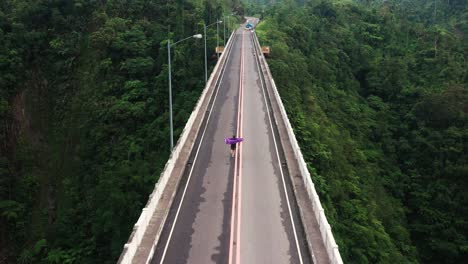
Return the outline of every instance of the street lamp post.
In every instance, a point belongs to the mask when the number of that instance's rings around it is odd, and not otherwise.
[[[216,23],[217,27],[217,35],[216,33],[217,41],[217,47],[219,47],[219,23]],[[217,51],[215,50],[217,58],[218,59],[219,59],[219,55]],[[219,22],[219,19],[218,20]]]
[[[206,34],[206,30],[207,26],[205,24],[204,26],[204,51],[205,55],[204,57],[205,61],[204,59],[205,65],[205,85],[207,82],[207,51]]]
[[[234,30],[231,28],[233,27],[231,21],[231,16],[235,15],[235,13],[230,13],[232,14],[224,15],[224,22],[225,20],[224,27],[224,45],[226,45],[226,39],[225,41],[226,35],[226,26],[227,28],[228,37]],[[227,22],[227,27],[226,25]]]
[[[225,41],[226,35],[226,22],[227,24],[227,34],[229,38],[229,35],[233,32],[230,32],[231,29],[229,28],[232,28],[231,22],[231,18],[230,17],[235,14],[234,13],[230,13],[232,14],[226,15],[224,17],[224,22],[225,20],[224,27],[224,31],[225,29],[224,36],[224,45],[226,45],[226,39]]]
[[[169,91],[169,102],[170,122],[170,145],[171,153],[174,145],[173,136],[173,120],[172,99],[172,86],[171,65],[171,47],[179,43],[188,39],[193,38],[201,39],[203,35],[199,34],[196,34],[171,44],[171,43],[169,38],[167,43],[168,53],[168,71]]]
[[[223,22],[219,20],[211,24],[207,25],[205,23],[204,28],[204,33],[205,55],[205,83],[207,83],[207,39],[207,35],[206,30],[208,27],[213,25],[216,24],[222,23]],[[217,36],[218,38],[218,35]]]

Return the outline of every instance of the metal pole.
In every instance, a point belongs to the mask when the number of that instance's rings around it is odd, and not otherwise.
[[[219,19],[218,17],[218,22],[216,23],[217,27],[217,36],[216,34],[217,38],[217,48],[219,45]],[[216,50],[217,59],[219,59],[218,51]]]
[[[226,25],[225,27],[226,23],[226,18],[224,15],[223,26],[223,46],[227,45],[225,44],[226,42],[225,43],[226,35]]]
[[[204,47],[205,59],[204,57],[205,61],[205,85],[207,82],[207,50],[206,33],[206,27],[207,27],[205,23],[204,25]]]
[[[173,138],[173,123],[172,104],[172,92],[171,73],[171,54],[170,47],[171,49],[170,41],[169,39],[167,44],[168,50],[168,70],[169,90],[169,101],[170,121],[170,149],[172,153],[173,145],[174,145]]]

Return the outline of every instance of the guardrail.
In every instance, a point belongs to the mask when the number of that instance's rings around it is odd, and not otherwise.
[[[293,149],[295,157],[298,163],[301,176],[309,197],[311,201],[315,216],[320,228],[320,233],[329,257],[329,263],[334,264],[343,264],[343,262],[337,245],[326,217],[318,195],[315,189],[314,183],[313,183],[305,161],[289,120],[276,85],[270,71],[269,67],[261,51],[259,42],[255,32],[254,34],[253,32],[256,45],[257,53],[259,57],[263,57],[260,61],[265,68],[268,75],[267,79],[273,88],[274,96],[279,106],[280,112],[287,128],[288,139]]]
[[[190,130],[194,124],[196,118],[199,114],[203,104],[205,102],[210,87],[217,82],[218,79],[226,61],[226,57],[225,54],[229,54],[229,52],[223,52],[216,65],[198,101],[194,110],[190,116],[176,145],[170,156],[158,181],[155,185],[153,192],[149,195],[149,199],[135,225],[128,241],[125,245],[122,253],[118,261],[119,264],[128,264],[132,263],[134,257],[145,233],[149,223],[164,192],[169,179],[183,147],[187,142]],[[155,239],[156,240],[151,248],[148,258],[145,263],[149,263],[153,254],[158,238]],[[226,50],[231,50],[232,42],[235,31],[234,31],[229,38],[226,44]],[[165,221],[165,219],[161,225],[157,236],[158,237],[161,231]],[[170,205],[165,212],[164,219],[166,218],[170,208]],[[172,195],[171,204],[176,192],[176,189]],[[200,128],[198,127],[196,135]],[[189,148],[192,149],[193,145]]]

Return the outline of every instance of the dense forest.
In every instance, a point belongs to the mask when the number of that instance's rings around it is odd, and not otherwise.
[[[230,19],[240,22],[244,11],[263,18],[256,30],[262,44],[271,46],[272,53],[268,61],[339,246],[345,263],[464,263],[468,257],[468,86],[468,3],[464,0],[296,0],[272,1],[206,0],[174,1],[147,0],[0,0],[0,263],[115,263],[169,155],[169,122],[167,84],[167,40],[176,41],[203,31],[203,23],[211,24],[224,15],[235,13]],[[174,121],[176,138],[180,133],[204,86],[203,40],[191,39],[176,45],[173,54]],[[216,27],[209,27],[207,33],[210,69],[215,63]]]
[[[271,56],[268,61],[323,204],[345,263],[465,263],[468,258],[468,72],[468,2],[461,0],[439,1],[412,0],[402,1],[317,1],[284,3],[265,10],[264,19],[256,30],[262,44],[271,46]],[[264,9],[256,8],[259,14]]]
[[[241,15],[243,6],[237,1],[91,0],[0,0],[0,256],[0,263],[115,263],[169,155],[169,125],[167,81],[167,38],[176,41],[203,31],[203,23],[210,24],[235,10]],[[193,39],[175,45],[173,56],[174,122],[176,139],[180,133],[204,86],[204,41]],[[215,63],[216,27],[209,27],[207,33],[210,69]],[[231,25],[241,16],[230,16]],[[222,42],[223,34],[220,30],[219,35]]]

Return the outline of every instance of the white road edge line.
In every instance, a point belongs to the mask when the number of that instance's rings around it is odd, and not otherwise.
[[[298,253],[299,259],[301,264],[303,264],[303,261],[301,251],[298,240],[297,233],[292,215],[292,211],[286,186],[282,167],[279,155],[279,151],[277,145],[273,128],[271,116],[270,116],[268,104],[266,98],[265,92],[263,88],[265,85],[261,77],[259,75],[262,87],[262,92],[267,110],[270,126],[275,147],[278,163],[280,170],[281,175],[285,194],[289,212],[291,222],[293,230],[296,246]],[[255,60],[259,74],[263,74],[259,65],[260,55],[257,52],[257,46],[253,43],[255,53],[257,57]],[[251,39],[254,43],[254,40],[251,32]]]
[[[216,91],[215,98],[213,99],[213,103],[210,110],[204,130],[195,156],[194,161],[191,168],[181,199],[180,203],[177,210],[175,218],[164,249],[163,254],[161,258],[160,264],[164,262],[165,257],[175,226],[177,222],[178,216],[180,212],[181,207],[191,178],[193,170],[195,166],[199,152],[200,149],[202,145],[206,130],[207,130],[209,121],[214,107],[219,90],[219,87]],[[225,71],[227,67],[226,66],[230,59],[230,55],[232,50],[232,46],[227,55],[227,56],[223,70],[219,80],[220,82],[219,86],[220,85],[222,80],[223,80]],[[237,35],[236,37],[235,41],[236,39],[237,41]],[[215,84],[216,86],[216,81]]]
[[[240,171],[240,159],[241,161],[240,155],[241,143],[239,143],[239,147],[236,148],[235,153],[234,171],[233,178],[233,185],[231,213],[231,219],[229,247],[228,264],[232,264],[233,260],[234,240],[234,231],[236,231],[236,253],[237,251],[238,242],[237,235],[237,223],[236,218],[238,209],[237,194],[238,190],[237,189],[237,182],[236,177],[238,174],[238,167]],[[241,80],[242,72],[242,61],[243,47],[244,35],[243,31],[240,31],[242,36],[241,53],[239,72],[239,92],[238,99],[237,122],[237,126],[236,135],[241,137],[240,129],[241,127],[241,103],[242,95],[241,88],[242,84]]]

